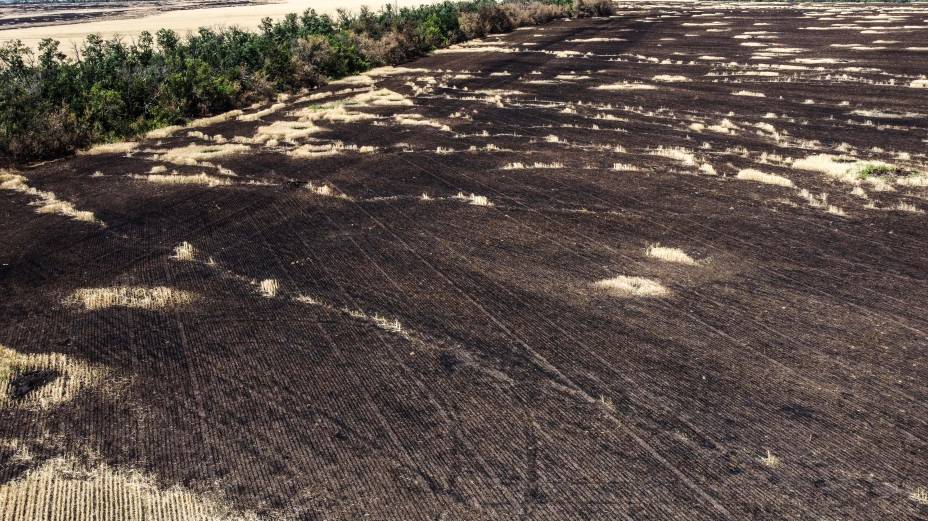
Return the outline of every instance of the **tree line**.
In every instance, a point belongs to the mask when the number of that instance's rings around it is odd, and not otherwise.
[[[310,10],[278,20],[264,19],[256,32],[233,27],[218,29],[201,28],[198,32],[183,37],[166,28],[152,34],[145,32],[132,42],[90,35],[71,57],[62,52],[59,41],[44,39],[34,51],[16,40],[0,46],[0,154],[7,162],[59,157],[94,143],[123,140],[156,129],[273,98],[278,93],[319,86],[328,80],[365,71],[373,66],[401,64],[432,50],[491,33],[508,32],[519,26],[543,23],[565,16],[612,15],[611,0],[468,0],[397,9],[388,5],[377,11],[363,9],[354,14],[341,10],[333,17]]]

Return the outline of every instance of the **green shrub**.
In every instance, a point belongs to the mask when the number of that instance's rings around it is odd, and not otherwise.
[[[591,17],[610,16],[615,14],[615,9],[611,0],[574,0],[573,8],[574,16],[581,17]]]
[[[865,164],[857,172],[858,177],[864,179],[872,176],[879,177],[898,175],[904,174],[896,167],[892,165],[882,164]]]

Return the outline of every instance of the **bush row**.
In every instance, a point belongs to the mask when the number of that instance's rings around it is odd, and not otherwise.
[[[0,46],[0,159],[26,160],[62,156],[93,143],[126,139],[163,126],[180,124],[191,118],[218,113],[274,97],[275,93],[319,86],[327,80],[361,72],[375,66],[399,64],[438,48],[491,33],[509,32],[518,26],[543,23],[566,16],[611,15],[611,0],[524,0],[499,3],[494,0],[466,0],[399,9],[387,6],[376,12],[364,9],[354,15],[341,10],[334,18],[311,10],[276,21],[264,18],[258,31],[227,28],[216,30],[204,28],[184,38],[169,29],[143,34],[130,44],[118,39],[106,41],[97,36],[89,36],[74,59],[60,52],[59,42],[46,38],[35,53],[17,41]]]

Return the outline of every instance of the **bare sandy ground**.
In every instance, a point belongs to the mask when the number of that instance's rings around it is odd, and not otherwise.
[[[334,14],[337,9],[357,10],[364,6],[379,8],[386,2],[382,0],[286,0],[278,3],[194,9],[164,12],[128,19],[110,19],[49,26],[16,28],[0,31],[0,43],[18,39],[34,49],[42,38],[53,38],[62,42],[62,49],[69,52],[89,35],[96,33],[108,38],[118,36],[130,39],[135,38],[143,31],[154,32],[162,28],[170,28],[182,34],[204,27],[227,26],[256,27],[263,17],[281,18],[289,13],[300,13],[311,7],[319,12]],[[422,5],[429,0],[396,0],[395,5],[401,6]]]

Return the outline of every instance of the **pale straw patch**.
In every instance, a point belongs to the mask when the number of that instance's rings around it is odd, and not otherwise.
[[[115,287],[87,288],[78,289],[65,299],[66,304],[79,307],[89,311],[113,308],[126,308],[152,310],[168,310],[184,306],[196,300],[196,295],[192,292],[161,286],[150,287],[132,286],[119,286]]]
[[[613,296],[626,297],[662,297],[670,294],[669,290],[658,282],[650,279],[632,276],[618,276],[613,278],[600,280],[594,283],[594,287],[600,289]]]
[[[698,264],[696,260],[682,250],[678,248],[660,246],[659,243],[648,247],[646,251],[647,256],[658,259],[662,261],[687,265],[696,265]]]

